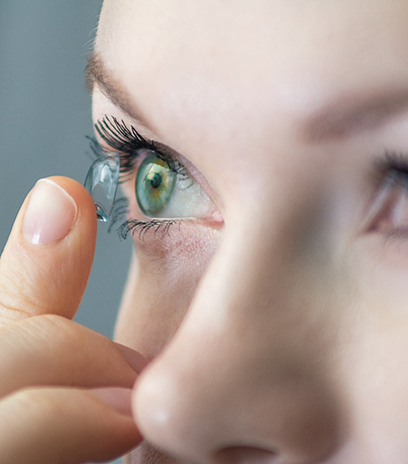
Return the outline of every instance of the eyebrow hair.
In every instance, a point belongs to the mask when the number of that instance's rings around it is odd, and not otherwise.
[[[394,91],[386,90],[376,94],[373,98],[373,93],[364,95],[358,94],[339,98],[334,102],[328,104],[302,123],[301,138],[307,143],[317,143],[332,140],[340,140],[352,136],[353,134],[378,127],[391,117],[404,109],[408,106],[408,88],[400,89]],[[153,126],[132,101],[131,97],[111,71],[107,69],[99,53],[95,52],[88,57],[88,63],[85,70],[85,81],[87,89],[91,92],[96,82],[104,94],[116,106],[146,129],[156,133]]]
[[[113,73],[108,70],[98,52],[93,52],[87,59],[88,63],[85,69],[85,84],[87,89],[91,93],[96,83],[104,94],[113,104],[119,108],[126,114],[148,130],[153,131],[152,125],[148,121],[143,115],[139,108],[138,108],[133,104],[129,104],[132,100],[130,96],[120,83]]]
[[[353,134],[378,127],[383,124],[391,117],[401,112],[408,107],[408,89],[399,89],[392,91],[388,90],[374,94],[359,95],[338,98],[338,101],[329,104],[310,118],[303,127],[302,134],[305,140],[309,142],[319,142],[326,141],[330,139],[341,139],[349,137]]]

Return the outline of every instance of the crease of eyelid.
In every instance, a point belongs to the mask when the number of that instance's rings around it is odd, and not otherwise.
[[[91,92],[95,84],[101,89],[106,97],[139,125],[151,132],[158,135],[155,140],[160,139],[160,136],[156,128],[144,116],[140,110],[129,106],[130,97],[120,84],[119,81],[110,70],[108,70],[99,52],[95,51],[88,57],[88,63],[85,70],[85,80],[87,89]],[[203,176],[200,174],[200,184],[212,202],[216,205],[218,210],[222,211],[222,204],[221,199]],[[184,158],[177,152],[161,142],[154,142],[164,151],[177,160],[183,165]],[[191,176],[197,181],[196,176]]]

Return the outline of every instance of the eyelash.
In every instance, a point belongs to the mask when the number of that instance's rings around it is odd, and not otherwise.
[[[154,141],[149,141],[139,134],[133,126],[128,127],[125,122],[114,117],[104,116],[103,120],[98,120],[94,126],[96,131],[101,138],[107,145],[109,150],[102,146],[95,137],[88,136],[90,143],[90,148],[96,157],[104,156],[111,151],[118,152],[120,156],[120,183],[126,182],[130,177],[136,167],[137,161],[139,157],[139,150],[144,149],[153,151],[157,157],[164,161],[172,171],[176,173],[179,179],[188,177],[188,173],[182,164],[171,155],[163,150],[156,147]],[[155,237],[160,230],[161,234],[161,238],[169,234],[169,229],[174,225],[180,225],[181,220],[164,220],[154,219],[147,221],[143,221],[136,219],[128,219],[121,223],[117,230],[118,234],[122,239],[126,239],[130,232],[132,235],[138,232],[139,240],[143,240],[144,236],[148,231],[152,231]],[[108,231],[110,232],[122,218],[128,214],[129,210],[129,202],[127,198],[121,198],[116,200],[114,205],[111,222]]]
[[[406,177],[407,181],[407,189],[408,187],[408,158],[404,154],[396,152],[386,151],[384,156],[378,159],[376,165],[376,172],[380,174],[381,180],[390,175]]]

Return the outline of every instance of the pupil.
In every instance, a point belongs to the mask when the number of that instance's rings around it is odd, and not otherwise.
[[[156,173],[155,172],[150,180],[151,187],[156,189],[160,187],[162,183],[162,178],[160,174]]]

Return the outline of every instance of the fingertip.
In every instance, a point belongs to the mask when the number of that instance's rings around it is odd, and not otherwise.
[[[95,395],[86,390],[81,390],[71,387],[32,387],[21,389],[0,401],[0,432],[2,440],[2,449],[1,462],[14,463],[36,462],[46,463],[69,462],[73,463],[96,462],[106,462],[116,458],[130,451],[141,442],[142,438],[133,419],[126,414],[117,411],[117,401],[113,409],[108,403],[112,403],[112,398],[107,399],[108,394]]]
[[[91,196],[84,186],[80,183],[72,178],[61,176],[53,176],[45,178],[57,184],[67,192],[73,199],[77,205],[78,213],[78,219],[87,222],[89,227],[93,227],[91,231],[96,235],[97,227],[97,218],[95,205]]]
[[[101,401],[114,410],[118,413],[129,417],[133,417],[132,412],[132,391],[128,389],[116,387],[102,387],[88,390],[88,392],[96,397]]]
[[[71,178],[60,176],[52,176],[38,180],[27,196],[16,218],[10,238],[12,242],[31,248],[31,245],[56,245],[68,236],[72,240],[76,240],[78,233],[81,235],[86,234],[86,240],[96,242],[97,224],[95,205],[88,191],[78,182]]]
[[[28,195],[19,212],[6,245],[3,251],[0,263],[0,311],[5,308],[15,308],[19,314],[41,314],[52,313],[71,318],[77,310],[87,284],[92,265],[95,250],[97,229],[96,208],[90,195],[80,183],[67,177],[55,176],[39,180]]]

